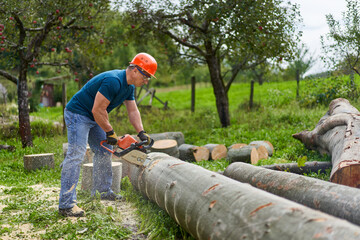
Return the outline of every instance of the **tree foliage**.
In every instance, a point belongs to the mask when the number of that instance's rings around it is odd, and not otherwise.
[[[135,26],[136,30],[132,32],[132,37],[140,41],[151,41],[151,39],[170,39],[177,47],[177,55],[188,61],[198,64],[207,64],[216,100],[216,104],[221,124],[225,127],[230,125],[228,94],[231,85],[239,72],[261,63],[269,59],[278,60],[291,58],[293,51],[296,47],[297,37],[296,24],[299,19],[298,6],[284,3],[280,0],[265,0],[259,1],[245,0],[225,1],[209,0],[205,1],[185,0],[176,1],[164,0],[153,1],[133,0],[115,0],[127,14],[124,20]]]
[[[28,72],[33,70],[41,66],[68,67],[74,71],[77,69],[88,69],[84,66],[90,65],[88,60],[93,58],[97,55],[101,55],[111,45],[111,41],[104,39],[102,35],[105,25],[102,24],[109,15],[110,0],[76,0],[72,1],[56,0],[30,0],[25,2],[20,0],[14,0],[8,1],[0,0],[0,19],[1,39],[0,43],[1,47],[0,52],[0,75],[17,85],[20,133],[23,146],[32,146],[28,105],[28,82],[27,78]]]
[[[347,0],[347,11],[342,13],[342,21],[336,20],[332,14],[328,14],[326,17],[329,29],[329,33],[321,37],[322,48],[324,53],[323,60],[330,66],[336,68],[342,68],[345,64],[348,69],[352,69],[356,74],[360,75],[359,65],[360,57],[360,17],[359,13],[360,5],[359,1],[355,0]]]

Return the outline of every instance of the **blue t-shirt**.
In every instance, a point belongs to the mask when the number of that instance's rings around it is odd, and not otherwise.
[[[93,120],[94,120],[92,110],[96,94],[99,92],[111,102],[107,108],[108,113],[116,107],[123,103],[126,100],[135,100],[134,95],[135,85],[128,85],[126,78],[126,70],[112,70],[100,74],[95,76],[82,87],[81,90],[76,93],[68,103],[65,107],[70,111],[82,115],[86,116]]]

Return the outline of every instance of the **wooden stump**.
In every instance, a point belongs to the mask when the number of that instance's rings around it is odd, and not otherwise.
[[[272,156],[273,154],[274,149],[272,144],[268,141],[252,141],[254,142],[250,142],[249,145],[254,146],[255,146],[257,150],[260,146],[264,146],[267,150],[268,152],[268,156]]]
[[[85,163],[87,164],[83,164],[82,173],[82,182],[81,189],[83,190],[87,190],[91,191],[93,187],[93,163]],[[115,193],[119,193],[121,188],[121,184],[122,170],[122,163],[120,162],[112,162],[112,184],[111,188]]]
[[[165,139],[163,140],[159,140],[155,141],[153,145],[150,150],[152,151],[150,152],[162,152],[174,157],[179,158],[179,152],[178,148],[177,141],[172,139]]]
[[[255,147],[253,146],[248,145],[241,148],[235,149],[233,148],[228,151],[227,158],[230,162],[245,162],[255,164],[258,162],[259,158],[259,154]]]
[[[24,167],[25,169],[30,171],[43,168],[43,167],[47,167],[51,169],[54,168],[55,163],[54,158],[54,154],[52,153],[43,153],[45,154],[40,154],[24,155],[23,159],[24,163]]]
[[[179,158],[185,161],[193,161],[200,162],[198,161],[208,160],[210,156],[210,153],[208,149],[204,147],[201,147],[193,145],[185,144],[183,144],[179,146]]]
[[[185,143],[184,136],[185,135],[181,132],[166,132],[162,133],[151,133],[149,134],[151,138],[155,141],[159,140],[172,139],[177,141],[177,145],[179,146]],[[134,137],[136,137],[135,135]]]
[[[204,147],[208,149],[210,153],[210,159],[214,160],[218,160],[221,159],[226,158],[227,154],[227,149],[225,145],[219,144],[206,144]]]

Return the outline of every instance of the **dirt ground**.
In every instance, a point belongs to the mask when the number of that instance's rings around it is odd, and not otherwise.
[[[146,235],[139,233],[137,225],[139,227],[140,222],[135,212],[137,210],[129,203],[124,201],[120,202],[108,201],[101,201],[105,207],[110,206],[116,209],[121,213],[122,225],[133,232],[132,236],[128,239],[138,240],[147,239]],[[22,239],[35,240],[41,239],[40,235],[45,233],[45,230],[34,232],[33,228],[31,223],[27,223],[11,227],[14,230],[9,234],[3,234],[0,238],[2,240],[10,240],[22,238]],[[41,185],[33,185],[32,187],[35,191],[41,193],[37,195],[41,198],[38,200],[45,199],[54,203],[50,208],[58,209],[58,199],[60,188],[52,187],[46,188]],[[9,187],[0,186],[0,200],[4,200],[11,196],[1,194],[4,190]],[[0,215],[2,214],[3,210],[6,206],[3,202],[5,201],[0,201]],[[74,222],[79,219],[74,217],[69,219]],[[3,224],[1,228],[9,227],[11,226],[7,224]],[[16,214],[22,214],[18,212],[17,212]]]

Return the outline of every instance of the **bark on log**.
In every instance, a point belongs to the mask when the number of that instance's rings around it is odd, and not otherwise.
[[[355,239],[360,237],[360,227],[349,222],[312,209],[253,187],[248,184],[244,184],[190,163],[185,162],[162,153],[149,153],[148,157],[149,161],[142,167],[132,166],[132,171],[130,179],[134,187],[164,210],[180,225],[196,239],[300,239],[311,239],[315,238],[328,239]]]
[[[241,148],[245,146],[247,146],[247,144],[243,143],[237,143],[235,144],[234,144],[228,147],[228,150],[232,149],[236,149]]]
[[[46,167],[50,168],[54,168],[55,163],[54,158],[54,154],[52,153],[45,153],[43,154],[39,154],[25,155],[23,156],[24,166],[25,169],[30,171],[40,169]]]
[[[272,144],[268,141],[252,141],[254,142],[250,142],[249,145],[257,147],[256,148],[257,150],[260,146],[264,146],[267,149],[269,157],[270,156],[274,155],[273,154],[274,149]]]
[[[234,163],[225,168],[224,175],[244,183],[248,183],[255,187],[310,207],[332,215],[338,217],[345,219],[358,225],[360,225],[360,210],[359,206],[360,198],[360,190],[355,188],[336,184],[330,182],[286,172],[276,171],[243,163]]]
[[[161,140],[156,140],[150,150],[152,151],[150,152],[162,152],[174,157],[179,158],[179,152],[178,148],[177,141],[172,139],[165,139]]]
[[[255,147],[253,146],[248,145],[241,148],[235,149],[233,148],[228,151],[227,158],[230,162],[242,162],[253,163],[258,161],[259,160],[259,156],[257,151]]]
[[[182,132],[163,132],[165,133],[161,133],[149,134],[152,139],[154,139],[154,141],[168,139],[172,139],[177,141],[177,145],[179,146],[185,143],[184,138],[184,136]]]
[[[200,162],[198,161],[208,160],[210,156],[210,153],[208,149],[204,147],[194,146],[196,145],[185,144],[183,144],[179,146],[179,157],[181,160],[188,161],[195,161]]]
[[[329,110],[319,121],[314,130],[310,131],[306,130],[293,135],[294,138],[300,140],[309,149],[316,150],[323,154],[331,155],[333,167],[330,176],[330,181],[337,183],[354,187],[360,188],[360,112],[350,104],[348,100],[341,98],[339,98],[332,101],[329,106]]]
[[[259,167],[261,167],[273,170],[284,171],[285,171],[298,174],[310,173],[311,172],[318,173],[320,170],[320,173],[326,173],[326,170],[332,168],[332,163],[330,162],[319,162],[315,161],[313,162],[306,162],[304,166],[299,167],[297,163],[274,164],[272,165],[263,165]]]
[[[227,149],[225,145],[219,144],[207,144],[203,146],[208,149],[210,153],[210,159],[214,160],[218,160],[221,159],[226,158],[227,154]]]

